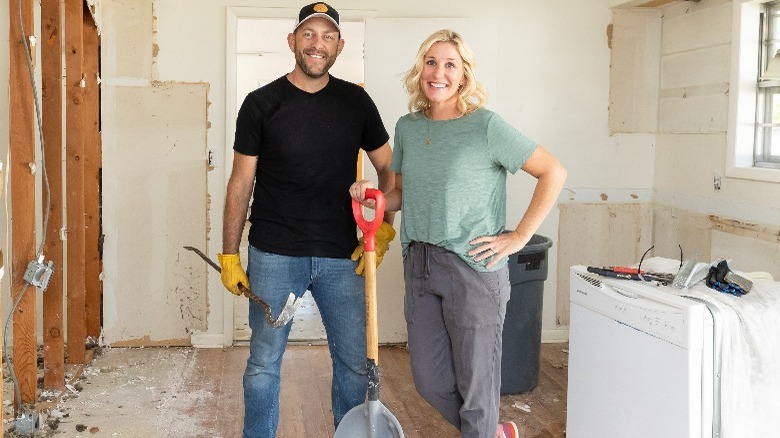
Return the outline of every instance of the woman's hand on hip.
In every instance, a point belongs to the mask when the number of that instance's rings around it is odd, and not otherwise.
[[[485,267],[491,268],[503,258],[515,253],[521,250],[525,246],[529,239],[523,237],[515,231],[513,231],[491,236],[484,236],[474,239],[468,243],[475,247],[467,254],[474,258],[474,262],[481,262],[487,259],[490,259]]]

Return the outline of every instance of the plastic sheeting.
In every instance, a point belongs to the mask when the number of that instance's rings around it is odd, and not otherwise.
[[[737,272],[753,281],[753,286],[749,294],[739,297],[710,289],[702,282],[689,289],[679,290],[679,294],[695,298],[716,307],[720,312],[721,367],[721,438],[761,438],[780,435],[780,344],[780,283],[741,272]],[[676,273],[680,261],[661,258],[651,258],[643,263],[643,269],[661,272]]]

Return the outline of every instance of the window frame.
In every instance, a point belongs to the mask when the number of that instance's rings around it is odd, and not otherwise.
[[[757,81],[759,73],[760,50],[762,46],[760,38],[760,18],[763,4],[774,0],[738,0],[733,2],[732,27],[732,42],[731,71],[729,93],[729,124],[727,134],[726,175],[730,177],[780,183],[780,169],[755,166],[756,121],[758,92]]]
[[[780,80],[762,80],[757,80],[756,119],[754,148],[754,166],[775,169],[780,169],[780,154],[771,155],[774,135],[768,131],[780,130],[780,122],[773,122],[776,113],[775,108],[776,102],[780,101]],[[773,0],[766,3],[761,4],[761,16],[759,32],[760,36],[759,61],[758,59],[759,72],[765,72],[769,62],[780,49],[780,26],[776,26],[780,18],[780,0]],[[780,148],[780,144],[775,144],[775,149]]]

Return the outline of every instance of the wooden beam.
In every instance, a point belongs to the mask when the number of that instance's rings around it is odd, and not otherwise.
[[[41,55],[42,107],[44,150],[49,189],[48,196],[48,218],[44,251],[47,258],[53,262],[54,268],[48,287],[43,295],[43,332],[44,388],[56,390],[64,390],[64,339],[63,316],[63,245],[59,232],[63,228],[62,177],[62,37],[61,21],[62,11],[60,0],[41,0]],[[44,192],[42,211],[47,211],[47,193]]]
[[[102,165],[100,129],[99,124],[100,95],[99,91],[99,56],[100,42],[97,27],[87,5],[84,1],[83,18],[83,64],[86,81],[86,86],[84,90],[85,142],[84,154],[85,158],[84,182],[85,230],[85,287],[86,335],[96,338],[100,336],[102,321],[102,283],[100,279],[101,267],[101,257],[99,249],[99,241],[101,232],[100,223],[100,169]]]
[[[86,80],[83,67],[83,0],[65,0],[65,16],[66,104],[66,198],[67,220],[67,258],[68,262],[66,278],[67,292],[67,362],[71,364],[85,364],[85,343],[86,335],[85,312],[85,270],[84,165],[85,122],[84,101],[84,85]]]
[[[36,291],[23,278],[27,265],[36,257],[35,210],[35,159],[34,154],[35,142],[34,99],[25,46],[21,32],[18,2],[12,1],[10,5],[10,86],[9,90],[10,120],[11,224],[12,250],[11,274],[12,302],[20,302],[13,313],[13,366],[19,386],[21,400],[16,400],[17,406],[21,403],[35,403],[37,378]],[[21,19],[26,34],[30,35],[33,29],[33,0],[22,0]]]
[[[0,197],[2,194],[2,184],[4,172],[1,168],[0,170]],[[2,250],[0,250],[0,269],[4,270],[4,264]],[[0,406],[4,406],[3,401],[3,395],[1,390],[0,392]],[[0,410],[0,424],[4,424],[2,420],[3,420],[3,410]],[[2,289],[0,286],[0,309],[2,302]],[[3,337],[3,325],[0,325],[0,337]],[[0,438],[4,437],[3,436],[3,427],[0,427]],[[0,379],[3,379],[2,367],[0,367]]]

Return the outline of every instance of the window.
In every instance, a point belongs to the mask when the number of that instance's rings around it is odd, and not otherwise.
[[[780,81],[759,81],[759,77],[764,73],[767,60],[780,48],[780,18],[777,13],[769,13],[770,9],[780,11],[780,0],[740,0],[732,2],[731,71],[729,87],[729,121],[727,137],[726,175],[730,177],[780,183],[780,115]],[[768,33],[770,28],[775,28],[773,37]],[[776,139],[772,147],[772,138]]]
[[[757,100],[755,131],[755,152],[754,163],[756,167],[780,168],[780,77],[769,79],[759,79],[757,83]],[[760,72],[765,72],[771,60],[780,49],[780,1],[762,4],[759,24],[761,45],[759,49],[759,58]]]

